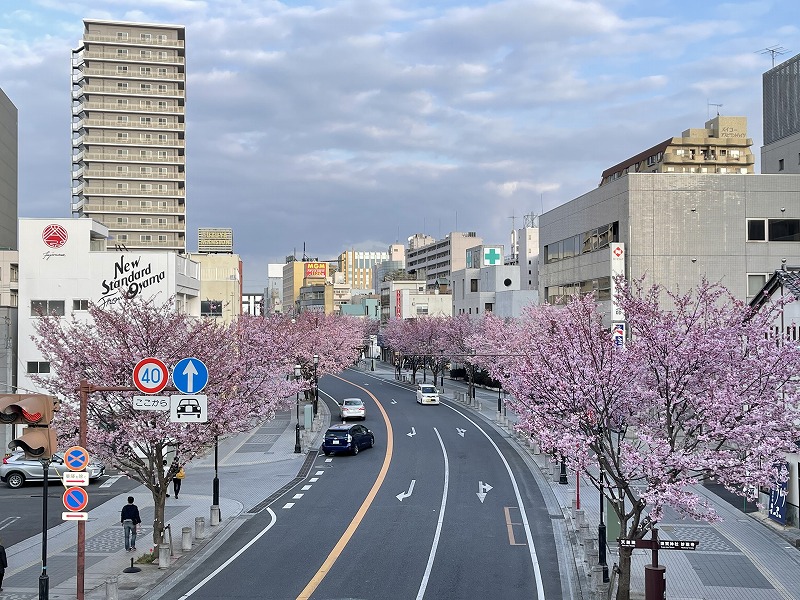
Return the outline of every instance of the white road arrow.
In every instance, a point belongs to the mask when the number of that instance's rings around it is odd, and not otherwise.
[[[492,489],[493,489],[491,485],[483,483],[482,481],[479,481],[479,491],[476,493],[481,503],[483,503],[487,494],[486,493]]]
[[[465,437],[465,429],[457,428],[456,427],[457,432],[462,438]]]
[[[187,376],[187,393],[194,393],[193,377],[198,374],[198,372],[191,359],[187,364],[183,371],[183,375]]]
[[[401,503],[404,499],[409,497],[412,495],[415,484],[415,480],[411,480],[411,482],[409,488],[407,492],[402,492],[396,496]]]
[[[392,398],[391,404],[397,404],[397,401],[393,399]]]
[[[411,432],[406,434],[407,436],[412,437],[417,434],[414,427],[413,426]]]

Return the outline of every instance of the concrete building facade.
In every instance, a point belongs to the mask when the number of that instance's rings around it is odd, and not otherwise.
[[[630,173],[625,177],[613,181],[541,215],[540,220],[541,263],[539,281],[541,301],[556,302],[564,296],[593,291],[607,305],[611,297],[611,243],[624,243],[624,272],[628,278],[648,277],[648,282],[686,291],[695,287],[703,276],[726,286],[738,299],[748,300],[758,293],[768,276],[786,260],[790,264],[800,264],[800,205],[796,200],[800,191],[800,176],[642,173]]]
[[[362,251],[348,250],[341,253],[338,258],[338,272],[343,273],[345,277],[345,281],[350,288],[358,293],[367,293],[374,292],[373,283],[373,271],[379,263],[389,260],[389,253],[381,251]]]
[[[200,265],[200,316],[212,318],[222,323],[228,324],[242,314],[242,296],[243,268],[241,259],[237,254],[217,253],[198,253],[189,255],[190,259]]]
[[[200,265],[183,255],[168,251],[106,251],[108,228],[90,219],[20,219],[19,303],[22,308],[19,320],[19,363],[24,369],[20,369],[19,386],[21,390],[37,391],[29,375],[50,373],[50,365],[44,361],[31,337],[35,335],[35,321],[42,314],[53,314],[65,317],[87,315],[90,303],[109,308],[117,305],[124,296],[154,297],[164,302],[173,296],[175,310],[200,316]]]
[[[605,185],[630,173],[686,173],[753,174],[755,160],[750,148],[753,143],[752,139],[747,137],[747,117],[723,116],[719,115],[705,123],[705,129],[694,128],[685,130],[680,137],[669,138],[663,142],[619,163],[603,172],[600,185]]]
[[[83,38],[72,54],[72,210],[73,215],[95,219],[109,229],[109,246],[119,245],[131,250],[158,249],[184,252],[186,248],[185,102],[186,98],[185,33],[183,26],[93,20],[86,19]]]
[[[762,75],[764,145],[761,149],[761,173],[800,174],[800,53],[792,58],[772,68]]]
[[[412,280],[392,280],[382,282],[380,288],[380,313],[381,325],[385,325],[392,319],[407,319],[428,316],[452,316],[452,295],[448,293],[440,293],[439,290],[431,291],[427,290],[424,281]]]
[[[476,232],[451,232],[444,238],[419,246],[409,238],[409,246],[406,252],[406,272],[418,279],[424,279],[428,290],[440,289],[441,285],[449,285],[452,272],[466,268],[466,250],[470,248],[483,243],[483,239],[477,236]],[[416,234],[413,238],[418,241],[423,239],[422,234]],[[499,260],[502,265],[502,253]]]

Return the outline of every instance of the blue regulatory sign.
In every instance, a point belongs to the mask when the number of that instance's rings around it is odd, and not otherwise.
[[[196,394],[206,387],[208,380],[208,370],[205,364],[201,360],[191,357],[180,360],[174,367],[172,376],[175,387],[184,394],[189,395]]]

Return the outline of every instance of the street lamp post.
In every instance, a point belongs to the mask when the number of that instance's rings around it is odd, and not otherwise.
[[[301,453],[302,449],[300,439],[300,432],[299,409],[299,389],[296,393],[296,435],[294,453]],[[297,363],[294,368],[294,376],[297,383],[301,376],[301,366]]]
[[[606,557],[606,526],[604,520],[604,489],[605,471],[602,464],[601,458],[599,464],[600,472],[599,476],[600,500],[600,521],[598,527],[598,561],[603,570],[603,581],[604,583],[609,581],[608,567]]]
[[[315,418],[318,411],[318,387],[317,368],[319,360],[319,356],[317,354],[313,354],[314,378],[314,386],[313,409],[313,414]]]

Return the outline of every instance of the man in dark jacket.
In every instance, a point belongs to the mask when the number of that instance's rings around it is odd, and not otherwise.
[[[0,539],[0,592],[2,592],[2,584],[4,576],[4,572],[8,565],[7,561],[7,557],[5,548]]]
[[[130,496],[127,499],[128,503],[121,509],[121,520],[124,530],[124,538],[126,551],[136,550],[135,544],[137,527],[141,522],[138,508],[134,503],[134,497]]]

